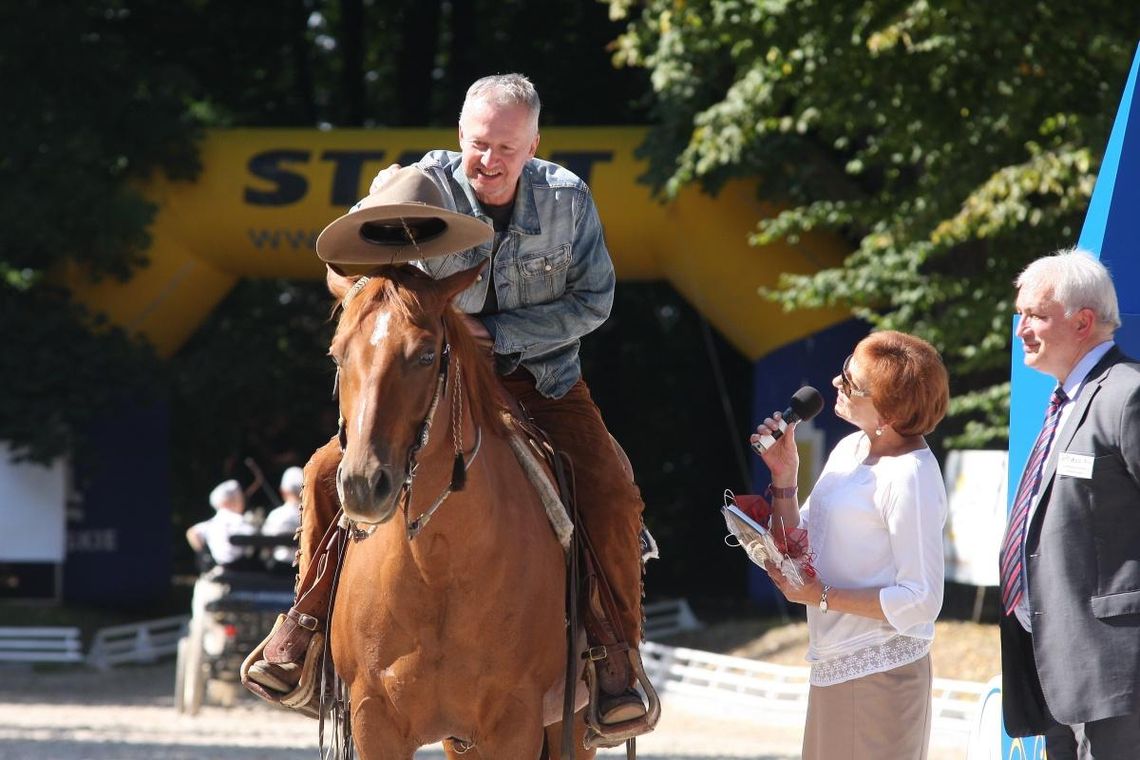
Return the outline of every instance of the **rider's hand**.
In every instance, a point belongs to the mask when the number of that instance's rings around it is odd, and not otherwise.
[[[401,167],[399,164],[394,163],[380,171],[372,181],[369,190],[369,194],[375,193],[384,186]]]

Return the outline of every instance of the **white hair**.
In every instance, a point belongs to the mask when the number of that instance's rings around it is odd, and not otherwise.
[[[1076,248],[1062,250],[1031,262],[1017,277],[1014,285],[1019,289],[1051,293],[1052,300],[1064,307],[1066,316],[1070,316],[1081,309],[1088,308],[1092,310],[1101,324],[1110,326],[1113,331],[1121,325],[1116,290],[1108,270],[1092,253]]]
[[[241,486],[237,480],[232,479],[224,481],[216,486],[211,492],[209,496],[209,503],[215,510],[220,509],[225,502],[234,497],[242,493]]]
[[[293,466],[286,469],[283,474],[279,486],[280,490],[286,491],[294,494],[300,497],[303,483],[303,471],[301,467]]]
[[[475,81],[468,89],[459,117],[461,121],[469,105],[477,101],[481,101],[489,104],[503,106],[521,105],[526,107],[531,114],[535,132],[537,133],[541,104],[537,91],[532,83],[526,76],[516,73],[487,76]]]

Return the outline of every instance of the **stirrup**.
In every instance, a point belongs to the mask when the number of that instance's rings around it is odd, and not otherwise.
[[[585,716],[587,727],[583,742],[583,749],[605,748],[617,746],[624,742],[637,736],[651,732],[655,727],[660,717],[660,700],[650,680],[646,674],[638,650],[630,647],[627,651],[631,667],[638,684],[644,692],[648,700],[648,708],[644,715],[622,722],[611,724],[601,722],[598,707],[599,690],[596,661],[586,657],[585,674],[590,697]]]
[[[312,718],[320,717],[320,677],[324,651],[325,635],[319,631],[314,631],[304,654],[300,678],[296,687],[287,693],[276,692],[255,681],[249,677],[249,670],[257,662],[263,659],[263,653],[270,640],[278,631],[286,619],[286,614],[280,614],[269,634],[251,652],[244,660],[239,670],[241,682],[245,688],[266,701],[296,710]]]
[[[598,709],[600,722],[608,726],[639,719],[645,715],[647,711],[644,700],[638,691],[632,687],[619,694],[599,693]]]

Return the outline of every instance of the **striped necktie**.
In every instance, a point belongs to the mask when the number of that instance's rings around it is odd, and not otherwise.
[[[1054,391],[1048,407],[1044,424],[1034,445],[1023,473],[1013,506],[1011,510],[1007,530],[1001,551],[1000,567],[1002,604],[1005,614],[1011,614],[1020,601],[1025,590],[1023,581],[1022,558],[1025,529],[1031,503],[1040,486],[1046,457],[1060,418],[1060,412],[1068,399],[1062,388],[1058,386]]]

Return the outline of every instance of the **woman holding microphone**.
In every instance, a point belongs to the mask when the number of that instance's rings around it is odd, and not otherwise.
[[[760,455],[771,472],[772,526],[807,529],[816,575],[806,575],[802,586],[793,585],[770,561],[765,569],[788,601],[806,605],[809,636],[810,692],[803,747],[803,760],[926,759],[930,735],[932,671],[929,653],[942,600],[944,575],[942,533],[947,511],[947,499],[939,465],[924,439],[945,415],[949,397],[947,372],[935,348],[918,337],[882,330],[860,341],[832,382],[837,391],[835,414],[858,428],[835,446],[808,499],[801,506],[797,497],[799,459],[793,425]],[[778,412],[758,426],[752,442],[781,429]]]

